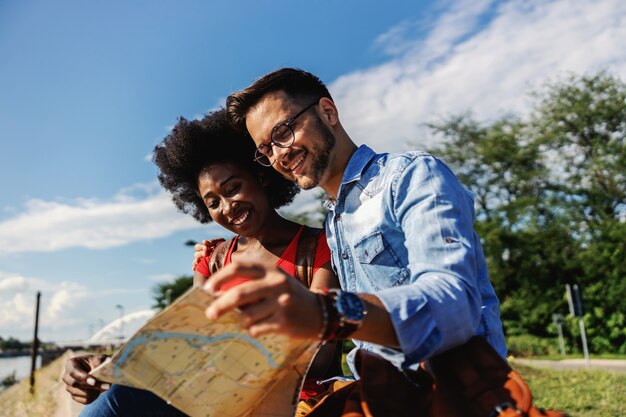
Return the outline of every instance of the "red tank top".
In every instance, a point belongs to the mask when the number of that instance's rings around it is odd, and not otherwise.
[[[297,246],[298,241],[304,227],[305,226],[301,226],[283,253],[275,264],[291,276],[295,276],[296,269],[295,265]],[[314,275],[319,268],[330,261],[330,251],[326,241],[325,232],[322,230],[318,238],[314,260],[313,271]],[[210,257],[208,256],[200,259],[199,263],[194,270],[208,278],[211,274],[209,265]],[[236,247],[239,237],[237,234],[232,241],[228,249],[224,259],[223,265],[228,265],[231,261],[231,256]],[[247,281],[246,279],[240,278],[235,278],[220,289],[226,290]]]

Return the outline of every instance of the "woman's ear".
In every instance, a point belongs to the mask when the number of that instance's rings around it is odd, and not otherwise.
[[[266,188],[267,187],[269,183],[264,172],[258,172],[257,175],[258,180],[262,187]]]

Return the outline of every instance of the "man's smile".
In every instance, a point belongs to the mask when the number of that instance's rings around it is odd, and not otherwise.
[[[301,170],[302,169],[298,170],[297,169],[302,167],[303,166],[303,162],[308,154],[307,150],[303,150],[300,155],[287,165],[282,163],[281,164],[285,170],[289,171],[293,174],[298,174]]]

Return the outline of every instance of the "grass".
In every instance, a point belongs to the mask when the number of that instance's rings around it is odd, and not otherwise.
[[[0,392],[0,417],[53,417],[57,410],[57,393],[60,385],[59,378],[65,361],[67,357],[64,355],[57,359],[47,366],[37,371],[35,375],[35,389],[34,394],[30,394],[29,378],[24,379],[18,383]]]
[[[514,367],[530,385],[536,406],[566,412],[571,417],[611,417],[626,416],[626,374],[599,370],[557,370],[525,366],[514,362]],[[0,417],[53,417],[57,409],[57,392],[59,388],[59,376],[66,358],[63,356],[37,372],[35,396],[30,394],[27,379],[0,393]]]
[[[533,394],[534,402],[539,407],[567,412],[570,417],[609,417],[626,416],[626,374],[599,370],[563,370],[541,369],[515,364],[514,367],[530,385]]]

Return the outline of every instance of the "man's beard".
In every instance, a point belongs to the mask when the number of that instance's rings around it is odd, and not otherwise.
[[[315,155],[311,154],[312,149],[310,149],[310,155],[314,157],[312,163],[311,169],[308,177],[293,178],[299,188],[306,190],[311,189],[319,185],[320,182],[330,163],[330,151],[334,148],[336,140],[332,132],[327,126],[323,124],[318,115],[316,113],[316,121],[315,125],[317,131],[322,140],[319,148],[315,149]]]

